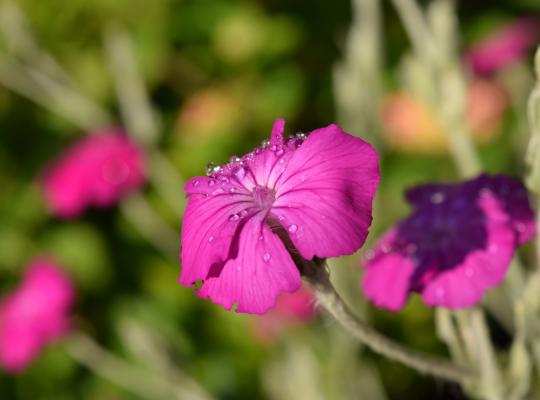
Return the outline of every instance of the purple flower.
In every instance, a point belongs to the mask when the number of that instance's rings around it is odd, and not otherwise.
[[[530,49],[537,44],[540,39],[540,23],[536,18],[530,17],[524,17],[504,26],[485,39],[473,45],[467,52],[465,56],[467,62],[475,72],[482,75],[491,74],[525,57]]]
[[[237,312],[263,314],[274,305],[277,296],[282,292],[295,292],[300,286],[302,280],[290,253],[298,254],[305,259],[333,257],[352,253],[359,249],[365,240],[371,220],[372,201],[379,181],[378,155],[369,144],[344,132],[336,125],[318,129],[308,135],[298,134],[287,139],[283,138],[284,120],[275,121],[270,140],[263,142],[263,146],[240,158],[232,157],[231,162],[222,167],[210,166],[210,176],[192,178],[185,186],[188,202],[182,228],[182,271],[179,281],[188,288],[198,281],[203,281],[197,293],[201,298],[208,298],[228,310],[237,303]]]
[[[20,287],[0,301],[0,366],[8,372],[17,373],[25,369],[40,352],[43,347],[63,335],[69,327],[68,314],[74,299],[74,288],[72,283],[56,264],[49,260],[43,259],[36,259],[28,267],[23,282]]]
[[[77,142],[49,166],[44,172],[42,181],[45,197],[49,207],[55,215],[66,218],[78,216],[90,205],[103,207],[112,205],[128,193],[133,191],[140,187],[145,180],[143,152],[124,134],[120,131],[115,129],[108,129],[90,135]]]
[[[499,284],[504,278],[517,246],[529,240],[535,234],[534,215],[529,204],[527,190],[512,177],[483,175],[460,184],[430,184],[418,186],[408,191],[405,196],[413,209],[412,214],[385,233],[372,251],[368,252],[364,265],[365,269],[363,288],[365,295],[378,306],[394,311],[403,308],[411,291],[420,293],[425,303],[431,306],[444,306],[450,308],[462,308],[471,306],[480,301],[486,290]]]

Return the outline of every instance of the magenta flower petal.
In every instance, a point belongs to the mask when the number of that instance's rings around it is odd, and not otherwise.
[[[511,177],[482,175],[474,179],[458,184],[447,185],[439,184],[421,185],[408,191],[406,197],[413,207],[412,214],[394,227],[379,241],[371,256],[366,258],[363,288],[366,296],[382,307],[392,310],[401,309],[409,292],[419,292],[427,305],[461,308],[473,305],[480,301],[486,290],[499,284],[504,278],[513,255],[518,245],[531,238],[535,231],[533,212],[529,204],[526,189]]]
[[[300,133],[284,139],[284,120],[274,122],[270,139],[243,157],[232,157],[230,163],[220,167],[211,165],[208,170],[210,177],[195,177],[186,184],[185,189],[188,199],[182,230],[182,271],[179,281],[187,287],[203,280],[199,295],[221,305],[228,310],[236,303],[238,312],[262,314],[274,305],[277,296],[282,292],[293,292],[300,286],[300,274],[289,252],[299,252],[306,259],[350,254],[358,249],[364,241],[371,221],[371,203],[379,181],[378,158],[372,147],[361,140],[345,133],[335,125],[317,130],[308,135]]]
[[[44,346],[62,336],[69,328],[69,312],[74,300],[74,289],[70,280],[52,261],[44,259],[37,259],[30,264],[25,274],[23,284],[12,293],[1,300],[0,305],[0,364],[7,372],[16,373],[24,370],[40,352]]]
[[[392,311],[396,311],[404,307],[409,294],[411,281],[415,268],[414,264],[408,257],[396,253],[394,254],[383,254],[370,262],[366,271],[362,284],[363,291],[366,297],[372,300],[375,305]],[[396,231],[390,231],[381,241],[379,245],[385,247],[387,242],[391,242]]]
[[[240,230],[239,236],[231,249],[239,253],[222,265],[213,264],[215,271],[211,271],[198,294],[203,298],[210,297],[214,303],[222,305],[225,309],[230,310],[233,304],[237,302],[237,311],[256,314],[263,314],[274,306],[277,296],[282,292],[294,292],[300,287],[301,283],[300,275],[284,245],[280,239],[263,221],[260,217],[256,216],[248,220]]]
[[[321,258],[332,257],[354,253],[364,243],[372,217],[371,203],[379,182],[378,155],[372,146],[360,139],[344,133],[336,124],[313,131],[302,145],[292,156],[285,171],[278,181],[277,199],[272,212],[280,218],[287,229],[294,244],[304,258],[310,259],[316,256]]]
[[[466,53],[465,58],[473,71],[479,74],[491,74],[525,57],[530,49],[535,46],[540,38],[540,23],[537,18],[529,17],[524,17],[504,26],[485,39],[474,44]]]
[[[112,129],[92,134],[77,142],[43,171],[42,182],[45,198],[50,209],[57,216],[66,218],[78,216],[89,206],[107,207],[115,203],[124,196],[140,187],[145,182],[145,172],[144,159],[141,149],[124,134],[117,130]]]

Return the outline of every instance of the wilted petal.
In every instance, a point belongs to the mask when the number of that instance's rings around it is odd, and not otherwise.
[[[222,265],[214,264],[198,294],[204,298],[210,297],[213,302],[221,305],[229,311],[233,305],[237,303],[237,312],[257,314],[263,314],[275,305],[277,296],[282,292],[294,292],[300,287],[301,281],[299,272],[281,240],[262,220],[260,216],[256,215],[248,219],[238,234],[232,247],[234,252]]]
[[[334,124],[312,132],[298,150],[293,153],[283,173],[276,182],[277,193],[272,212],[287,230],[294,244],[304,258],[311,259],[315,256],[323,258],[351,254],[360,248],[366,238],[371,221],[372,202],[379,180],[378,156],[372,146],[360,139],[347,134]]]

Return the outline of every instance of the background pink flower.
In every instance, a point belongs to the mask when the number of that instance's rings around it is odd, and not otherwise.
[[[79,215],[89,206],[105,207],[114,204],[122,197],[140,187],[145,182],[145,170],[143,154],[136,144],[120,131],[116,129],[108,129],[87,136],[77,142],[49,166],[44,172],[43,185],[46,200],[53,213],[60,217],[73,217]]]
[[[465,59],[473,71],[479,74],[491,74],[525,57],[530,49],[536,45],[540,39],[540,21],[533,17],[524,17],[502,27],[497,30],[486,38],[472,45],[465,55]]]
[[[468,307],[480,301],[487,289],[495,286],[503,280],[517,246],[529,240],[535,232],[533,212],[529,204],[526,188],[510,177],[482,175],[478,178],[459,184],[432,184],[419,186],[407,192],[407,199],[413,208],[412,214],[383,235],[372,252],[368,254],[364,266],[363,290],[366,296],[378,306],[394,311],[402,308],[411,292],[419,292],[427,305],[454,308]]]
[[[272,307],[279,293],[296,291],[300,286],[300,274],[290,254],[291,250],[305,259],[333,257],[353,253],[364,243],[370,225],[372,201],[379,181],[378,156],[374,149],[364,141],[344,132],[336,125],[318,129],[307,135],[301,134],[283,139],[284,120],[276,120],[270,140],[241,158],[233,157],[228,165],[212,168],[209,177],[193,177],[185,186],[188,202],[183,222],[180,282],[189,288],[197,281],[204,281],[197,295],[207,298],[229,310],[236,303],[238,312],[262,314]]]
[[[273,342],[287,330],[306,323],[314,317],[316,313],[315,304],[315,299],[309,287],[303,285],[299,290],[293,293],[282,293],[278,296],[275,307],[264,316],[255,318],[252,322],[252,329],[255,336],[261,343],[269,343]]]
[[[14,291],[2,299],[0,303],[0,364],[2,368],[11,373],[16,373],[25,369],[39,353],[44,346],[60,337],[65,333],[69,326],[68,314],[74,300],[74,287],[70,280],[54,262],[46,259],[35,259],[27,268],[22,284]]]

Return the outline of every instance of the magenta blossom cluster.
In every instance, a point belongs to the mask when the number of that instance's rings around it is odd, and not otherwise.
[[[534,17],[523,17],[496,30],[493,34],[482,40],[474,44],[467,52],[465,57],[467,62],[473,71],[481,75],[492,74],[526,57],[528,52],[540,41],[540,20]]]
[[[377,153],[368,143],[344,132],[335,124],[306,133],[283,138],[284,121],[280,119],[273,126],[270,140],[242,157],[232,157],[229,163],[223,166],[210,166],[209,176],[191,178],[185,186],[188,202],[183,222],[181,259],[182,269],[179,281],[188,288],[202,280],[198,295],[203,298],[209,298],[229,311],[235,303],[237,312],[262,314],[272,307],[281,292],[295,292],[301,285],[300,273],[290,254],[298,254],[306,260],[351,254],[360,248],[365,240],[371,221],[372,201],[380,178]]]
[[[69,327],[68,315],[74,299],[74,288],[71,281],[61,269],[52,260],[42,259],[35,259],[27,268],[22,285],[0,301],[0,366],[9,373],[17,373],[25,369],[47,344],[61,337]]]
[[[486,290],[499,284],[504,278],[517,247],[530,239],[535,234],[534,215],[529,203],[527,190],[512,177],[482,175],[474,179],[458,184],[429,184],[416,187],[407,192],[406,197],[413,209],[411,215],[387,231],[379,241],[374,250],[368,252],[364,264],[363,290],[366,296],[378,306],[394,311],[401,309],[405,304],[411,291],[420,293],[424,302],[431,306],[441,306],[454,309],[472,306],[481,300]]]
[[[145,182],[145,166],[143,154],[140,148],[118,129],[106,129],[89,135],[77,142],[56,160],[44,171],[42,182],[45,196],[48,206],[55,215],[66,218],[78,216],[89,206],[103,207],[112,205],[125,195],[139,188]]]

